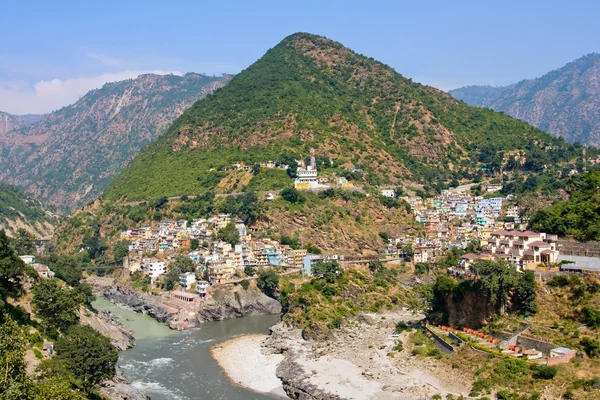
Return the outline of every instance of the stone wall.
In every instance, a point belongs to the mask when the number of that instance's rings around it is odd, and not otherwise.
[[[528,349],[535,349],[541,351],[547,357],[550,353],[551,349],[555,347],[552,343],[532,338],[520,335],[517,338],[516,344],[519,346],[524,347]]]

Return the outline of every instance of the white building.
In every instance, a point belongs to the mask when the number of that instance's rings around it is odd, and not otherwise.
[[[382,189],[381,192],[382,197],[395,198],[395,191],[392,189]]]
[[[294,185],[296,189],[309,189],[329,188],[330,186],[319,183],[318,173],[314,153],[314,149],[311,149],[310,156],[310,165],[303,167],[298,166],[296,173],[297,177],[295,180]]]
[[[151,278],[152,283],[162,275],[166,273],[166,267],[165,262],[152,262],[146,265],[145,269],[146,271]]]
[[[31,255],[23,255],[18,257],[26,264],[30,265],[34,263],[35,263],[35,256]]]
[[[195,291],[199,294],[200,298],[203,299],[206,297],[208,289],[210,285],[210,283],[206,281],[202,280],[203,281],[198,281],[196,287]]]
[[[179,282],[181,287],[186,290],[190,288],[192,284],[196,282],[196,278],[195,274],[191,272],[187,272],[180,275],[179,276]]]

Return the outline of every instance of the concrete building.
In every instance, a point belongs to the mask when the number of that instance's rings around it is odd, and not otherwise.
[[[196,282],[196,278],[194,273],[192,272],[188,272],[179,275],[179,282],[181,287],[186,290],[190,289],[191,285]]]
[[[381,192],[382,197],[395,198],[395,191],[392,189],[382,189]]]

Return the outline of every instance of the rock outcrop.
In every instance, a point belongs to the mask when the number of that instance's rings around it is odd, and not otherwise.
[[[150,400],[149,396],[144,395],[141,391],[136,388],[125,378],[123,376],[119,370],[117,370],[117,374],[110,380],[105,381],[100,384],[100,393],[102,397],[112,400]]]
[[[240,286],[232,287],[228,285],[211,289],[210,296],[206,301],[202,302],[200,307],[197,311],[188,313],[183,320],[181,314],[172,305],[166,304],[164,299],[158,296],[141,293],[133,289],[123,286],[111,286],[103,292],[103,296],[113,303],[128,307],[137,312],[147,314],[158,321],[166,324],[175,329],[190,329],[196,327],[205,322],[212,321],[220,321],[247,316],[279,314],[281,310],[281,305],[278,301],[267,296],[252,286],[247,291]]]
[[[133,289],[123,286],[113,286],[104,291],[103,296],[113,303],[131,308],[135,312],[147,314],[158,321],[167,324],[172,314],[162,305],[159,297],[152,295],[143,294]]]
[[[121,351],[131,348],[135,345],[135,339],[132,332],[128,330],[123,326],[118,317],[114,316],[110,312],[102,311],[95,313],[84,307],[81,307],[79,314],[79,320],[81,325],[86,325],[91,327],[99,332],[104,336],[110,339],[111,343],[120,351]]]
[[[229,287],[217,287],[211,297],[203,303],[198,313],[197,319],[200,323],[210,321],[218,321],[248,316],[277,314],[281,313],[281,304],[276,300],[265,295],[255,288],[251,287],[245,291],[241,286]]]

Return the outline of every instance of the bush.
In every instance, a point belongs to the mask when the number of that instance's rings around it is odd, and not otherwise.
[[[549,380],[554,378],[556,375],[558,371],[558,367],[554,366],[538,365],[535,369],[533,375],[534,378],[537,379]]]
[[[261,272],[258,277],[256,282],[258,287],[269,297],[274,297],[279,284],[279,275],[275,271],[271,270],[267,270]]]
[[[399,352],[403,351],[404,348],[403,343],[401,340],[398,340],[395,342],[394,351]]]
[[[547,286],[554,287],[565,287],[569,285],[570,283],[569,277],[566,275],[560,274],[562,275],[555,275],[552,279],[547,282]]]
[[[250,282],[249,280],[245,279],[243,280],[239,283],[245,291],[246,290],[249,288]]]
[[[592,358],[599,357],[600,355],[600,342],[594,339],[592,339],[588,337],[583,337],[585,338],[581,339],[580,344],[583,348],[587,355]]]
[[[395,327],[395,331],[398,333],[402,333],[402,332],[410,329],[410,327],[403,321],[401,321],[397,323]]]
[[[285,200],[293,204],[298,203],[303,203],[305,200],[304,196],[297,190],[294,188],[286,188],[280,192],[280,196]]]

